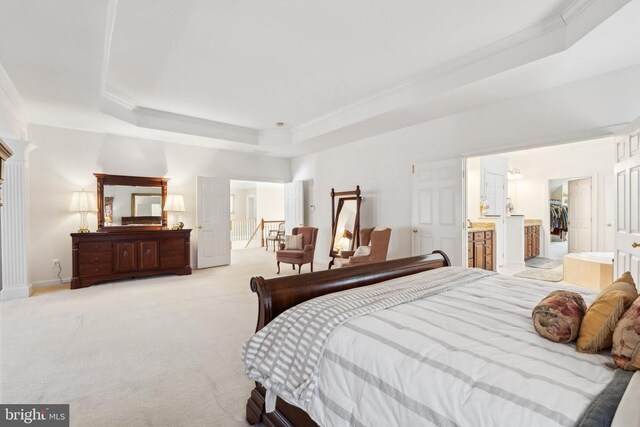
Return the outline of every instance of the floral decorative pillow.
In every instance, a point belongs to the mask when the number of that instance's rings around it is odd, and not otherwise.
[[[633,371],[640,370],[640,298],[637,298],[628,310],[624,314],[617,324],[613,334],[613,345],[612,354],[614,362],[620,368]]]
[[[541,336],[554,342],[565,343],[573,341],[577,338],[582,319],[587,309],[586,305],[581,295],[575,292],[560,290],[552,292],[541,301],[534,309],[532,315],[533,323],[536,330]]]

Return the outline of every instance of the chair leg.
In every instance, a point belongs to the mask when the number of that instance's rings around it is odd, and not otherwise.
[[[301,274],[301,270],[302,264],[299,264],[298,267],[298,274]],[[294,265],[294,269],[295,271],[295,267]]]
[[[277,274],[280,274],[280,261],[277,261]]]
[[[295,272],[295,264],[292,264],[292,268]]]
[[[311,272],[313,272],[313,262],[311,262],[310,265]]]

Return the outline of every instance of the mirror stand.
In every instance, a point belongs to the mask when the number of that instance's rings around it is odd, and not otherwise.
[[[330,248],[330,255],[329,270],[334,264],[334,259],[338,257],[347,256],[351,255],[353,251],[360,243],[360,209],[362,200],[360,187],[356,185],[356,190],[337,192],[332,188],[331,193],[332,203],[332,238]]]

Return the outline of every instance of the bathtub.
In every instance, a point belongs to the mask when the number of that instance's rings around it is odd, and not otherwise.
[[[580,253],[572,253],[568,254],[563,257],[563,265],[564,281],[593,290],[599,291],[607,287],[613,280],[613,253],[605,252],[584,252]]]

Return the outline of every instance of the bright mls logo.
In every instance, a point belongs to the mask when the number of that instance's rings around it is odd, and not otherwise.
[[[11,404],[0,404],[0,427],[26,426],[51,427],[69,427],[69,404],[53,404],[49,405],[43,404],[33,405]]]

